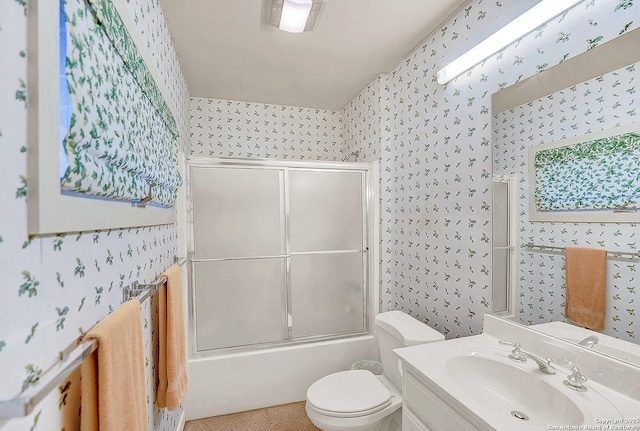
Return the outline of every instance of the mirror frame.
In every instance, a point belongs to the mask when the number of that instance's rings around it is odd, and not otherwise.
[[[640,29],[635,29],[566,61],[491,94],[491,107],[492,117],[497,114],[572,86],[595,78],[634,63],[640,62],[640,52],[637,48],[640,44]],[[535,330],[535,326],[523,325],[517,316],[514,322]],[[514,252],[519,254],[520,247],[517,243]],[[596,351],[598,353],[611,358],[611,355]]]

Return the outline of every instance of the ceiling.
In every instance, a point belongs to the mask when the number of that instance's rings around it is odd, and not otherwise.
[[[191,96],[313,108],[340,110],[372,81],[378,74],[391,71],[398,62],[464,4],[467,0],[326,0],[314,31],[294,34],[285,32],[267,24],[270,0],[160,0],[161,5]]]

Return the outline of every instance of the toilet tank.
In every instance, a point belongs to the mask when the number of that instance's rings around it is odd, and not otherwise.
[[[401,311],[395,310],[378,314],[375,319],[375,331],[379,348],[384,374],[397,388],[402,388],[402,380],[399,369],[398,358],[393,349],[440,341],[445,339],[443,335],[434,329]]]

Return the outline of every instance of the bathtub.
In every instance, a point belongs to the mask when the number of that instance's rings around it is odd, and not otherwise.
[[[188,420],[249,410],[305,400],[308,387],[316,380],[328,374],[349,369],[354,362],[364,359],[372,359],[379,360],[379,353],[372,334],[358,337],[297,345],[261,350],[190,359],[188,363],[189,385],[187,394],[183,403]]]
[[[198,356],[192,346],[188,346],[191,353],[186,364],[189,378],[188,390],[183,403],[187,420],[238,412],[305,400],[308,387],[318,379],[332,373],[349,369],[354,362],[365,359],[379,360],[379,352],[373,337],[374,319],[380,304],[379,251],[380,236],[379,227],[379,162],[357,164],[349,163],[344,165],[350,169],[355,167],[366,168],[368,172],[368,199],[367,222],[369,251],[367,306],[367,327],[371,329],[370,334],[338,339],[282,346],[265,349]],[[192,235],[192,223],[187,188],[181,186],[177,211],[180,242],[178,252],[187,255],[193,252],[188,240]],[[194,330],[193,325],[192,291],[184,289],[184,314],[189,320],[187,338],[193,343]],[[244,163],[275,166],[275,161],[241,161]],[[183,285],[193,289],[192,277],[193,269],[191,265],[189,280],[183,279]],[[303,162],[278,162],[277,164],[287,163],[300,167]],[[219,159],[217,163],[229,164],[231,159]],[[316,170],[322,165],[314,162],[309,167]],[[190,164],[183,160],[183,169],[188,170]]]

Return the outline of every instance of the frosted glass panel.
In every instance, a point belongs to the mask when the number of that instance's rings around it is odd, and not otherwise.
[[[308,336],[321,335],[363,330],[364,303],[362,253],[341,253],[337,254],[325,254],[295,255],[291,257],[291,270],[293,333],[293,339]]]
[[[493,290],[492,294],[493,306],[493,312],[508,311],[507,305],[509,270],[509,260],[511,251],[503,248],[501,249],[494,249],[492,258],[493,260],[492,264],[493,268],[492,275],[493,280],[492,284]]]
[[[289,172],[290,231],[291,251],[361,250],[363,246],[363,227],[362,174],[351,172],[326,172],[293,170]]]
[[[510,259],[512,251],[507,248],[510,246],[510,214],[509,183],[505,181],[493,181],[493,204],[492,208],[493,214],[492,227],[493,231],[492,240],[493,251],[492,260],[492,291],[493,313],[508,311],[509,279]]]
[[[192,180],[194,235],[194,249],[196,258],[212,258],[262,256],[274,256],[283,254],[283,246],[282,171],[262,169],[206,168],[192,167]]]
[[[242,260],[199,262],[194,264],[195,293],[197,350],[200,351],[217,348],[238,346],[286,340],[288,336],[286,321],[286,312],[285,259],[248,259]]]
[[[506,182],[502,182],[494,181],[493,186],[493,236],[492,243],[493,247],[501,247],[508,246],[509,238],[509,184]]]

